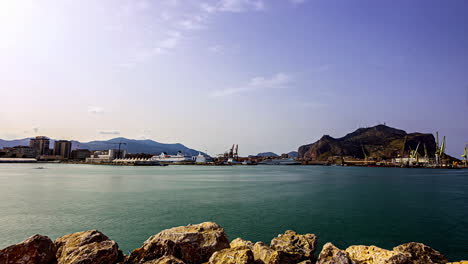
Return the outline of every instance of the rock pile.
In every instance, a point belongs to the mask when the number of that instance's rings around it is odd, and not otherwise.
[[[211,222],[205,222],[200,224],[177,227],[165,230],[151,237],[143,243],[142,247],[131,252],[129,256],[124,256],[115,241],[110,240],[107,236],[96,230],[68,234],[53,241],[47,237],[39,235],[33,236],[24,241],[0,250],[0,264],[90,264],[94,263],[105,264],[314,264],[443,264],[448,263],[447,259],[439,252],[423,244],[413,242],[404,244],[388,250],[373,246],[351,246],[344,250],[338,248],[331,243],[326,243],[317,258],[315,254],[318,240],[314,234],[306,234],[302,235],[290,230],[273,238],[269,246],[262,242],[255,243],[239,238],[234,239],[230,244],[225,232],[218,224]],[[468,264],[468,261],[452,262],[452,264]]]

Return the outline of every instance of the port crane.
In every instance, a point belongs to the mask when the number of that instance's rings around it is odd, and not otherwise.
[[[410,153],[410,157],[411,159],[415,159],[417,163],[419,161],[418,158],[419,160],[419,155],[418,151],[420,144],[420,142],[419,142],[415,150],[411,150]]]
[[[467,167],[467,163],[468,149],[468,141],[465,146],[463,155],[460,156],[462,157],[464,162],[464,166]]]
[[[444,136],[442,141],[439,146],[439,140],[438,133],[437,131],[436,148],[435,156],[436,160],[436,165],[441,165],[441,160],[445,154],[446,142],[446,137]]]
[[[365,161],[367,162],[368,160],[368,158],[363,145],[361,143],[361,148],[363,152]]]
[[[117,157],[117,159],[121,158],[121,145],[126,145],[128,144],[123,142],[115,143],[107,142],[106,144],[118,145],[118,151],[116,159]]]

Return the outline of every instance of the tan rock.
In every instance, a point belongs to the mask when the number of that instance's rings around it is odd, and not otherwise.
[[[151,260],[143,263],[146,264],[185,264],[183,261],[172,256],[164,256],[155,260]]]
[[[448,262],[445,256],[438,251],[432,248],[421,243],[412,242],[403,244],[393,248],[393,251],[402,253],[410,255],[410,264],[443,264]]]
[[[252,250],[254,245],[251,241],[245,240],[241,238],[237,238],[232,241],[231,240],[230,246],[231,248],[242,247],[247,247]]]
[[[125,263],[139,264],[151,260],[157,259],[166,255],[171,255],[183,261],[188,264],[200,263],[208,261],[212,254],[217,251],[230,247],[228,239],[223,229],[215,223],[211,222],[207,222],[199,224],[177,227],[165,230],[151,237],[144,242],[142,247],[134,250]]]
[[[468,264],[468,261],[467,260],[463,260],[458,262],[452,262],[446,264]]]
[[[344,250],[341,250],[329,242],[324,245],[321,252],[320,253],[318,259],[317,264],[352,264],[352,262]]]
[[[315,261],[315,257],[314,253],[317,245],[318,239],[314,234],[309,234],[301,235],[291,230],[287,230],[284,234],[281,234],[276,237],[272,239],[270,246],[273,250],[284,252],[289,254],[291,258],[296,259],[298,262],[304,260],[310,260]]]
[[[271,249],[271,248],[262,242],[258,242],[256,243],[255,243],[253,248],[254,258],[256,262],[256,263],[263,264],[283,264],[296,263],[298,262],[297,257],[297,255],[292,255],[288,253]]]
[[[408,264],[409,259],[408,255],[398,252],[391,251],[374,246],[364,246],[360,245],[358,246],[352,246],[348,247],[345,251],[351,260],[358,264]]]
[[[213,254],[209,260],[209,264],[254,264],[254,257],[252,252],[248,247],[244,246],[245,247],[230,248],[224,249],[220,251],[218,251]]]
[[[0,264],[51,264],[55,263],[56,259],[55,255],[56,253],[56,248],[54,244],[51,239],[45,236],[35,235],[19,243],[0,250]]]
[[[79,232],[66,235],[55,240],[54,243],[57,249],[56,255],[58,264],[70,264],[93,263],[112,264],[117,262],[123,258],[123,255],[119,249],[117,243],[111,240],[104,234],[96,230],[88,230],[90,231]]]

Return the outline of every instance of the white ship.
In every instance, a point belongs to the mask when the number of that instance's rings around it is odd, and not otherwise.
[[[191,156],[186,156],[180,151],[175,155],[169,155],[163,151],[160,155],[154,156],[150,159],[154,161],[165,162],[173,163],[178,162],[190,162],[194,161],[193,157]]]

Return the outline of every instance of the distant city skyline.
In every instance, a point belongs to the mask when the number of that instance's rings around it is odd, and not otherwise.
[[[9,140],[43,135],[53,138],[86,142],[121,137],[136,139],[150,139],[163,143],[177,143],[213,154],[222,153],[236,143],[242,155],[271,151],[280,154],[295,150],[300,146],[314,142],[325,134],[339,138],[359,128],[383,123],[410,132],[436,133],[447,136],[447,153],[459,159],[468,138],[468,9],[468,2],[463,0],[370,1],[312,0],[185,0],[113,0],[53,1],[14,0],[0,2],[0,138]]]

